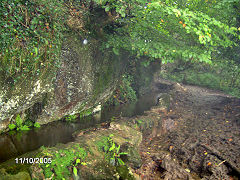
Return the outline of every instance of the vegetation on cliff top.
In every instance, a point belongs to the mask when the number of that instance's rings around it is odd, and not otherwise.
[[[215,59],[226,57],[231,58],[237,63],[239,63],[237,57],[231,56],[231,54],[239,54],[236,47],[239,42],[239,26],[240,10],[239,0],[233,0],[229,1],[225,0],[218,1],[214,0],[154,0],[150,1],[138,0],[117,1],[115,0],[70,0],[66,1],[44,0],[43,1],[37,0],[30,1],[26,0],[2,0],[0,6],[0,23],[1,27],[0,46],[0,71],[1,78],[15,82],[20,79],[23,79],[29,76],[35,76],[45,72],[47,68],[58,65],[58,57],[60,50],[64,32],[69,30],[78,33],[82,36],[86,37],[99,35],[105,42],[105,48],[111,48],[117,55],[120,49],[125,49],[137,56],[147,56],[152,60],[160,60],[162,63],[173,62],[180,59],[186,61],[211,63]]]
[[[32,1],[10,0],[3,0],[0,4],[0,22],[1,26],[0,47],[0,66],[1,76],[5,79],[12,78],[14,82],[30,75],[34,76],[38,75],[50,66],[56,64],[57,57],[60,48],[62,33],[61,33],[64,28],[62,21],[64,20],[65,8],[60,2],[52,0],[46,1],[40,1],[36,0]]]

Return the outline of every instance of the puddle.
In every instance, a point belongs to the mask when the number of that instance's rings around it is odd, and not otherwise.
[[[146,95],[142,96],[138,101],[128,104],[121,105],[104,109],[98,116],[90,116],[80,119],[74,123],[70,123],[59,121],[53,122],[46,125],[42,125],[41,128],[23,132],[16,132],[12,134],[8,132],[0,135],[0,163],[23,154],[27,152],[35,150],[42,146],[50,147],[54,146],[58,143],[66,143],[70,142],[74,140],[72,136],[73,132],[79,130],[88,128],[93,127],[102,122],[110,121],[112,117],[116,117],[121,116],[130,117],[138,115],[143,115],[144,111],[149,110],[152,106],[156,105],[157,93],[155,92],[150,92]]]

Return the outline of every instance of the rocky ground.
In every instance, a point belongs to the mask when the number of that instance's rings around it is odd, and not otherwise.
[[[192,179],[238,179],[240,175],[240,100],[229,96],[222,93],[203,88],[192,86],[176,84],[172,84],[172,97],[168,111],[160,106],[152,108],[145,117],[140,117],[146,119],[159,119],[149,131],[144,132],[143,139],[140,150],[143,163],[140,169],[135,172],[140,175],[141,179]]]

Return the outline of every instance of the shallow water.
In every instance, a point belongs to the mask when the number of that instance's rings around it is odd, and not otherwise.
[[[100,123],[110,121],[112,117],[124,116],[125,117],[130,117],[138,115],[143,115],[144,111],[149,110],[152,106],[156,105],[157,92],[150,92],[143,96],[138,99],[138,101],[131,103],[108,108],[104,108],[102,112],[94,116],[90,116],[83,118],[79,119],[74,123],[69,123],[61,121],[52,122],[46,125],[42,125],[41,128],[22,132],[8,132],[0,135],[0,163],[23,154],[27,152],[35,150],[42,146],[50,147],[54,146],[58,143],[65,143],[73,141],[74,139],[72,135],[75,131],[88,128],[93,127]]]

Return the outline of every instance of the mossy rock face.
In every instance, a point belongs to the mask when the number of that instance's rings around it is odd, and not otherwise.
[[[0,169],[0,175],[2,180],[31,180],[31,178],[29,174],[30,173],[24,172],[26,171],[20,172],[14,175],[9,174],[4,170],[6,169]]]
[[[20,113],[23,120],[30,119],[38,122],[42,124],[57,120],[69,114],[76,114],[88,109],[95,107],[100,102],[104,102],[112,93],[128,62],[127,54],[123,53],[118,56],[111,51],[106,50],[105,52],[100,51],[101,42],[94,39],[89,39],[88,44],[84,45],[81,38],[77,35],[72,33],[73,34],[66,34],[63,43],[61,53],[59,59],[60,64],[58,68],[46,69],[42,75],[31,79],[27,77],[22,81],[17,84],[15,84],[10,88],[8,84],[4,85],[0,87],[0,103],[1,107],[0,112],[0,130],[6,130],[10,122],[14,123],[16,115]]]

